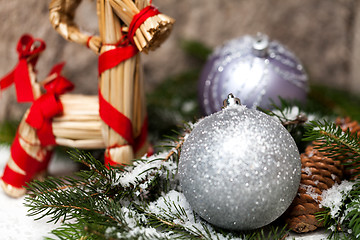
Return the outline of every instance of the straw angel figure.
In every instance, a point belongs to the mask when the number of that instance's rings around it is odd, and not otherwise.
[[[144,154],[147,150],[146,136],[147,132],[147,120],[143,81],[139,51],[146,52],[156,49],[167,37],[171,31],[174,20],[160,12],[151,5],[151,0],[96,0],[100,36],[90,36],[80,31],[74,21],[75,12],[82,0],[52,0],[50,4],[50,20],[53,26],[65,39],[86,46],[99,55],[99,111],[102,122],[102,132],[106,148],[105,153],[105,164],[115,165],[120,164],[130,164],[133,158]]]

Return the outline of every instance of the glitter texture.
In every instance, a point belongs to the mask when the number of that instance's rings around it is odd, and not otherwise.
[[[234,230],[246,230],[258,228],[270,223],[280,216],[290,205],[297,192],[300,183],[301,163],[298,150],[293,139],[286,129],[277,121],[264,113],[241,105],[228,107],[221,111],[211,115],[199,122],[188,136],[182,148],[179,164],[179,173],[181,186],[184,194],[195,212],[207,221],[219,227]]]
[[[222,100],[226,98],[227,94],[231,92],[241,99],[242,103],[250,108],[255,108],[258,106],[265,108],[271,107],[270,98],[276,103],[279,104],[279,96],[285,99],[295,99],[301,102],[305,102],[308,88],[308,78],[299,60],[295,55],[282,45],[276,41],[269,41],[264,45],[265,49],[259,53],[259,50],[254,51],[255,44],[259,42],[259,37],[253,37],[247,35],[227,42],[222,46],[217,47],[207,61],[202,71],[199,81],[199,99],[203,112],[207,115],[219,111],[222,106]],[[262,35],[265,40],[267,35]]]

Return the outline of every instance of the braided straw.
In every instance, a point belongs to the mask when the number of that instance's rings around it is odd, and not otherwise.
[[[147,53],[156,49],[167,39],[171,32],[175,21],[174,19],[162,13],[159,13],[155,15],[148,18],[135,30],[135,34],[133,35],[133,39],[136,46],[141,52]],[[141,10],[150,5],[151,1],[143,0],[137,0],[134,2],[130,0],[109,0],[110,5],[112,6],[113,10],[124,22],[128,27],[130,27],[132,20]]]
[[[315,214],[323,210],[319,206],[319,202],[322,200],[321,195],[323,191],[332,187],[337,182],[339,184],[343,176],[343,167],[340,162],[324,156],[319,150],[315,149],[313,145],[311,145],[306,148],[305,153],[301,154],[302,169],[300,186],[297,195],[286,213],[286,217],[285,221],[290,229],[296,232],[301,233],[312,231],[323,225],[316,219]]]

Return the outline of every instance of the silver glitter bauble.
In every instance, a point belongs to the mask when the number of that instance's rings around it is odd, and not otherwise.
[[[217,47],[208,59],[202,71],[199,81],[199,87],[198,92],[200,105],[204,114],[208,115],[221,109],[222,101],[230,91],[240,98],[243,104],[250,108],[255,108],[259,106],[263,108],[271,108],[271,100],[278,104],[280,103],[279,97],[286,99],[294,99],[300,102],[305,102],[307,97],[308,81],[307,75],[303,67],[297,57],[285,47],[276,41],[270,41],[267,36],[263,34],[256,36],[245,36],[228,41],[224,45]]]
[[[195,212],[210,223],[222,228],[234,230],[246,230],[258,228],[270,223],[280,216],[290,205],[297,192],[300,183],[301,163],[297,147],[293,139],[286,129],[275,119],[259,111],[247,108],[241,105],[227,107],[221,111],[206,117],[198,123],[187,137],[183,145],[179,162],[179,174],[181,186],[184,194]]]

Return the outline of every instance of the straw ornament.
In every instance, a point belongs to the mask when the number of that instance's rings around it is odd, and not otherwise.
[[[139,51],[147,52],[156,49],[167,37],[171,31],[174,20],[161,13],[146,0],[138,0],[134,2],[130,0],[97,0],[99,30],[100,36],[90,36],[81,32],[74,21],[76,10],[81,0],[53,0],[50,4],[50,20],[53,26],[65,39],[85,45],[99,54],[99,114],[102,122],[101,130],[106,148],[105,156],[106,164],[130,164],[135,155],[144,154],[143,150],[146,143],[144,136],[146,132],[146,115],[140,59],[137,55]]]
[[[75,42],[87,47],[99,55],[99,96],[91,96],[64,94],[74,86],[60,74],[63,64],[56,65],[44,81],[37,83],[36,78],[35,65],[39,55],[45,48],[45,43],[41,40],[33,38],[29,35],[24,35],[18,43],[19,63],[7,76],[0,80],[1,91],[14,83],[17,90],[18,101],[30,101],[32,105],[23,118],[11,148],[11,155],[0,182],[0,184],[8,195],[18,197],[24,194],[26,182],[39,177],[39,173],[45,172],[52,153],[53,146],[60,145],[84,149],[105,148],[105,164],[117,165],[130,164],[135,157],[139,157],[146,153],[148,148],[147,137],[147,119],[145,98],[139,52],[146,52],[156,49],[167,37],[171,31],[174,20],[161,13],[146,0],[137,0],[133,2],[129,0],[97,0],[99,31],[99,36],[86,34],[81,31],[74,21],[76,10],[82,0],[51,0],[49,7],[50,21],[55,30],[67,40]]]

